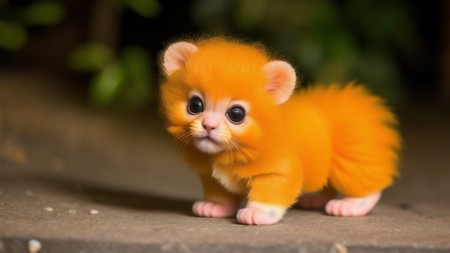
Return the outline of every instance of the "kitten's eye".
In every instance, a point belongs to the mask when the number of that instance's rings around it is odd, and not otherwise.
[[[245,114],[245,109],[240,106],[233,106],[227,111],[226,115],[230,122],[234,124],[241,124],[244,120],[246,115]]]
[[[193,96],[189,101],[187,108],[188,112],[193,115],[198,114],[202,112],[203,112],[203,101],[197,96]]]

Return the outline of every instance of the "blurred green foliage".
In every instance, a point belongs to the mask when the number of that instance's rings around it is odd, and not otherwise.
[[[153,18],[159,15],[161,11],[161,7],[158,1],[159,0],[108,0],[110,3],[112,5],[117,9],[121,11],[125,9],[129,9],[133,11],[139,15],[146,18]]]
[[[109,63],[114,57],[114,52],[109,48],[103,45],[98,43],[88,42],[88,43],[81,45],[74,49],[72,53],[69,58],[69,65],[72,70],[77,71],[99,71]]]
[[[44,0],[46,1],[37,1],[33,2],[29,5],[23,10],[23,18],[25,23],[31,25],[52,25],[57,23],[61,21],[65,14],[65,10],[61,3],[56,1]]]
[[[67,62],[72,71],[92,73],[92,77],[89,90],[89,96],[91,103],[99,107],[112,107],[128,110],[139,109],[149,102],[152,88],[153,74],[148,52],[139,46],[129,46],[122,49],[120,54],[107,45],[91,41],[87,41],[74,48]],[[20,50],[26,43],[28,38],[27,26],[48,26],[57,24],[62,21],[65,15],[65,5],[59,0],[34,0],[24,7],[17,7],[6,0],[0,0],[0,48],[10,51]],[[113,6],[116,11],[120,12],[128,8],[144,18],[151,18],[157,16],[161,11],[161,6],[157,0],[112,0],[105,2]],[[113,27],[113,29],[120,29],[120,27]]]
[[[349,82],[353,81],[366,83],[374,92],[380,94],[394,104],[401,100],[403,78],[396,57],[399,52],[411,50],[417,40],[407,0],[344,0],[193,0],[190,11],[191,22],[198,30],[215,34],[220,33],[236,35],[261,41],[291,63],[296,67],[302,83],[329,82]],[[88,39],[73,49],[67,62],[72,71],[90,73],[91,79],[89,94],[91,102],[100,107],[135,109],[146,105],[150,100],[155,79],[152,72],[155,63],[150,60],[148,51],[139,46],[126,46],[118,50],[104,44]],[[64,2],[59,0],[29,0],[29,4],[16,6],[7,0],[0,0],[0,49],[11,51],[20,50],[27,42],[29,35],[27,31],[29,26],[49,26],[57,24],[64,19],[66,11]],[[127,9],[144,18],[153,18],[158,16],[164,11],[174,11],[173,7],[163,10],[158,0],[108,0],[102,3],[110,4],[119,16]],[[112,28],[117,30],[120,38],[122,26]]]
[[[363,1],[353,0],[340,1],[326,0],[204,0],[196,0],[192,14],[193,19],[200,28],[207,31],[221,31],[227,33],[232,30],[245,37],[250,36],[259,38],[271,48],[275,49],[293,63],[306,82],[364,82],[375,92],[386,98],[393,103],[397,103],[402,97],[402,80],[400,70],[396,61],[394,51],[403,48],[408,48],[410,43],[416,39],[409,6],[407,0],[367,0]]]
[[[112,107],[129,110],[137,109],[145,105],[149,100],[151,94],[152,72],[152,66],[147,51],[142,48],[137,46],[127,47],[123,50],[121,55],[117,56],[107,47],[101,44],[89,43],[77,47],[69,58],[69,65],[73,71],[93,72],[93,76],[90,87],[90,99],[93,104],[99,107]]]
[[[0,47],[7,50],[12,51],[14,51],[20,49],[24,44],[27,38],[27,34],[25,28],[21,25],[17,23],[0,20]]]
[[[22,8],[18,8],[8,3],[8,0],[0,0],[0,48],[10,51],[14,51],[18,50],[24,46],[28,38],[26,26],[43,26],[56,24],[62,20],[65,14],[65,8],[59,1],[53,0],[37,0]]]
[[[147,51],[141,47],[137,46],[130,46],[123,48],[120,55],[111,48],[104,44],[93,42],[87,42],[74,49],[69,58],[69,65],[72,70],[83,72],[89,72],[93,74],[90,85],[89,94],[90,101],[96,106],[102,108],[108,107],[123,110],[133,110],[141,108],[147,104],[151,97],[153,77],[152,69],[152,65]],[[121,11],[125,8],[129,8],[144,18],[152,18],[159,14],[161,9],[159,3],[155,0],[111,0],[109,3],[115,7],[117,11]]]
[[[90,97],[92,102],[98,106],[103,107],[111,104],[117,98],[120,93],[120,90],[124,83],[125,79],[125,74],[124,67],[118,62],[113,62],[106,65],[96,74],[92,80],[90,92]]]
[[[161,6],[157,0],[115,0],[118,5],[122,7],[126,7],[132,10],[143,17],[150,18],[156,17],[156,16],[160,14],[161,10]]]

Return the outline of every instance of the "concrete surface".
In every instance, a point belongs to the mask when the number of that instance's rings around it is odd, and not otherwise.
[[[0,72],[0,252],[29,252],[28,240],[37,239],[42,245],[41,252],[302,252],[450,252],[450,120],[449,111],[434,108],[410,107],[401,111],[405,147],[402,174],[395,186],[387,190],[381,202],[369,216],[358,218],[341,218],[327,216],[319,211],[289,210],[285,220],[274,226],[251,227],[237,224],[235,219],[213,219],[193,217],[190,211],[191,202],[201,196],[200,182],[180,158],[174,144],[164,131],[158,118],[149,114],[121,115],[92,109],[82,103],[80,95],[68,93],[70,89],[59,89],[70,84],[65,80],[41,73]]]

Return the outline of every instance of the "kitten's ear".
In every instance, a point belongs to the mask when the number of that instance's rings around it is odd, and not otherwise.
[[[194,44],[187,42],[178,42],[170,45],[164,53],[163,60],[163,65],[166,76],[170,76],[174,72],[182,68],[191,55],[199,49]]]
[[[296,76],[295,71],[291,65],[286,62],[282,61],[272,61],[264,64],[263,70],[267,80],[267,84],[265,86],[265,90],[271,94],[274,99],[276,104],[281,104],[287,101],[291,95],[295,87],[296,83]]]

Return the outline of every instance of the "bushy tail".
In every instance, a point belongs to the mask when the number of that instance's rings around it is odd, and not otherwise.
[[[398,123],[395,116],[386,106],[382,99],[371,94],[362,86],[350,84],[343,87],[334,85],[309,89],[310,98],[318,99],[317,104],[327,120],[331,135],[333,156],[329,180],[333,188],[347,196],[364,196],[387,187],[392,183],[394,177],[398,175],[398,154],[401,147],[401,139],[397,129]]]

